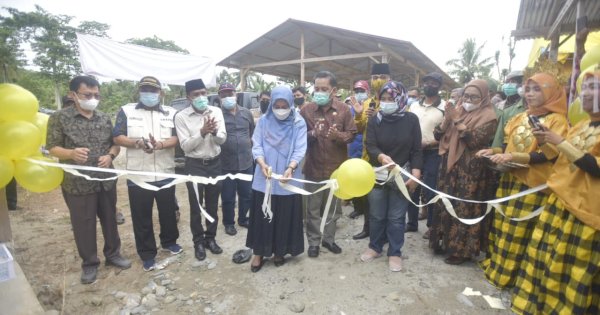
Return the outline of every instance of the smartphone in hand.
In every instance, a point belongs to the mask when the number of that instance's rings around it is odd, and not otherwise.
[[[532,129],[536,129],[543,130],[542,124],[541,123],[538,117],[533,115],[529,115],[528,118],[530,126],[531,124]]]
[[[154,148],[152,144],[151,141],[143,137],[142,138],[143,142],[145,147],[145,149],[151,150],[155,149]]]

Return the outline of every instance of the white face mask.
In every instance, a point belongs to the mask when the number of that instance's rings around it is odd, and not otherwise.
[[[92,99],[83,99],[85,100],[78,99],[79,104],[82,109],[88,111],[93,111],[98,106],[99,102],[99,100],[94,98]]]
[[[464,109],[468,112],[470,112],[479,108],[480,106],[480,104],[475,104],[471,103],[463,102],[462,105]]]
[[[284,120],[289,117],[291,110],[291,108],[286,108],[288,109],[273,109],[273,112],[275,116],[278,120]]]

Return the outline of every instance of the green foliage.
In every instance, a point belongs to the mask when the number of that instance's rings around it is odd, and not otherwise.
[[[474,79],[479,78],[485,78],[489,77],[491,70],[493,66],[492,57],[482,58],[481,53],[485,45],[485,43],[479,46],[477,46],[475,39],[469,38],[464,42],[462,47],[458,50],[459,58],[449,60],[446,65],[453,68],[448,73],[461,84],[465,84]]]
[[[143,39],[135,38],[131,38],[125,41],[125,42],[130,44],[134,44],[147,47],[161,49],[170,51],[179,52],[185,54],[189,54],[189,51],[185,49],[178,46],[174,41],[170,40],[164,40],[154,35],[153,37],[141,38]]]
[[[108,35],[108,31],[111,27],[107,24],[102,23],[94,21],[84,21],[80,23],[78,27],[77,32],[84,34],[92,35],[94,36],[106,38],[110,38]]]
[[[28,90],[36,96],[39,102],[39,106],[51,109],[56,109],[56,106],[54,98],[54,84],[50,78],[38,72],[20,69],[17,76],[14,78],[13,82]],[[68,87],[65,83],[62,88],[67,91]]]

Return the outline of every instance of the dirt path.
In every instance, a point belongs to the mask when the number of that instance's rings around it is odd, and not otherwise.
[[[288,260],[284,266],[277,268],[269,261],[256,275],[250,272],[248,263],[239,265],[230,262],[235,251],[244,247],[246,230],[240,227],[236,236],[227,236],[220,224],[216,241],[225,249],[222,255],[208,254],[207,261],[200,263],[194,258],[189,225],[189,210],[185,185],[177,185],[177,195],[181,206],[180,237],[179,242],[184,248],[184,253],[171,258],[166,253],[159,253],[158,260],[169,258],[172,262],[162,271],[144,272],[136,253],[125,182],[121,180],[118,185],[118,206],[125,214],[126,224],[119,226],[122,243],[122,254],[133,260],[133,268],[121,272],[101,265],[96,283],[92,285],[79,284],[80,264],[71,229],[68,212],[59,189],[41,195],[19,190],[19,204],[25,209],[10,213],[14,234],[15,256],[46,310],[63,310],[65,314],[118,314],[141,313],[174,314],[288,314],[299,312],[314,314],[510,314],[509,311],[494,310],[479,296],[465,297],[460,293],[467,287],[507,300],[507,294],[500,292],[487,283],[475,263],[467,263],[461,266],[450,266],[443,263],[443,257],[433,255],[422,237],[425,228],[422,220],[419,233],[408,233],[403,251],[405,256],[404,271],[397,273],[388,272],[385,256],[367,264],[360,261],[359,254],[366,249],[367,240],[355,241],[350,237],[361,229],[363,219],[351,220],[346,216],[353,208],[344,207],[344,216],[338,222],[337,242],[343,249],[343,254],[335,255],[322,248],[318,259],[308,258],[306,254]],[[98,230],[100,255],[103,242]],[[159,229],[155,224],[156,235]]]

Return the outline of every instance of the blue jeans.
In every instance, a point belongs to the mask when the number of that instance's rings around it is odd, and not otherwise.
[[[223,217],[223,224],[226,226],[235,224],[235,215],[236,193],[239,201],[238,210],[238,223],[248,223],[247,215],[252,203],[252,187],[251,189],[252,182],[238,179],[233,180],[228,178],[223,181],[221,193]],[[235,174],[233,173],[253,174],[253,166],[245,170],[237,171],[223,170],[225,174],[230,173]]]
[[[404,242],[405,222],[407,207],[409,203],[407,199],[396,189],[386,186],[374,188],[368,195],[370,208],[369,222],[370,228],[370,240],[369,247],[378,253],[381,253],[386,240],[389,241],[387,256],[401,256],[401,250]]]
[[[438,153],[438,149],[433,150],[423,150],[423,156],[422,181],[431,188],[436,189],[437,185],[438,173],[439,166],[441,162],[441,158]],[[419,185],[411,195],[411,199],[416,203],[425,203],[435,196],[435,193],[426,188],[423,188]],[[419,208],[410,203],[409,202],[408,211],[408,219],[407,226],[417,228],[418,226],[418,216]],[[428,208],[427,226],[429,227],[431,224],[433,212],[433,204],[426,207]],[[422,201],[420,202],[421,192],[423,195]]]

